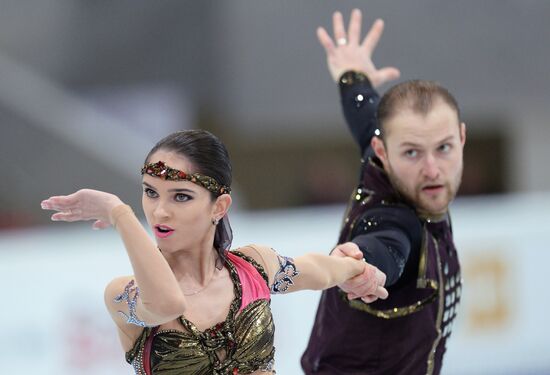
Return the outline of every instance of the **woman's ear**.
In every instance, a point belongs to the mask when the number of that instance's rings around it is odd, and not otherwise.
[[[225,216],[229,209],[232,203],[232,199],[230,195],[228,194],[222,194],[216,198],[216,200],[214,203],[213,211],[212,215],[215,220],[220,220]]]

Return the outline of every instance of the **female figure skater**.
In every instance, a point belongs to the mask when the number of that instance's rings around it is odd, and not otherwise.
[[[149,153],[141,170],[143,190],[142,206],[148,223],[155,235],[156,244],[151,239],[130,208],[115,195],[85,188],[67,196],[55,196],[42,201],[42,208],[58,211],[51,216],[54,221],[95,220],[93,228],[100,229],[113,225],[123,240],[134,274],[113,279],[105,288],[105,302],[112,318],[118,327],[118,333],[128,361],[139,375],[222,374],[274,374],[274,326],[269,304],[270,294],[291,292],[307,289],[319,290],[329,288],[352,278],[361,282],[365,301],[388,297],[384,287],[385,275],[362,260],[354,259],[362,256],[354,243],[339,244],[346,254],[359,254],[354,257],[333,257],[317,254],[308,254],[294,259],[282,256],[266,246],[250,245],[234,250],[229,249],[232,237],[227,215],[230,204],[231,165],[224,145],[213,134],[200,130],[189,130],[172,134],[161,140]]]

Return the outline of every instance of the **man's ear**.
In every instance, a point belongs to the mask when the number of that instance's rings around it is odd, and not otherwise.
[[[460,138],[462,146],[464,146],[466,139],[466,125],[463,121],[460,125]]]
[[[387,170],[388,159],[387,155],[387,151],[384,143],[382,139],[376,136],[374,136],[371,140],[371,147],[372,147],[375,154],[380,160],[382,163],[385,169]]]

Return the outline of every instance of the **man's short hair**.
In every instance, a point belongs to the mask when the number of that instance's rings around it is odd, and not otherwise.
[[[377,111],[377,116],[382,137],[384,134],[384,123],[399,112],[399,111],[409,109],[419,114],[426,115],[431,110],[438,99],[442,100],[456,111],[457,117],[460,123],[460,111],[456,100],[449,91],[434,81],[422,80],[411,80],[396,85],[389,89],[383,96],[379,104]]]

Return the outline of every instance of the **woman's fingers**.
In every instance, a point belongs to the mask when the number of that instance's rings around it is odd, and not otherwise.
[[[70,210],[63,212],[59,212],[52,215],[51,218],[52,221],[61,221],[72,222],[82,220],[81,211],[77,210]]]
[[[59,211],[51,216],[51,219],[55,221],[69,221],[96,220],[97,222],[93,227],[99,229],[106,228],[109,224],[109,215],[112,209],[118,205],[122,204],[122,201],[115,195],[108,193],[91,189],[81,189],[69,195],[63,196],[53,196],[41,202],[41,209]]]
[[[96,220],[92,226],[93,229],[98,230],[104,229],[109,227],[111,224],[107,222],[100,220]]]
[[[49,198],[41,202],[41,207],[42,209],[51,210],[55,210],[59,211],[63,209],[62,208],[60,204],[53,199],[53,197],[51,198]]]
[[[359,248],[355,243],[351,242],[347,242],[342,244],[337,245],[331,253],[331,255],[338,256],[346,256],[354,258],[358,260],[360,260],[363,258],[363,254]]]
[[[75,221],[82,220],[83,211],[78,205],[78,200],[73,194],[68,196],[54,196],[47,199],[41,202],[41,208],[46,210],[50,210],[59,211],[51,216],[51,220],[56,221],[68,221],[70,222]]]
[[[78,204],[78,197],[74,193],[66,196],[53,196],[41,202],[41,206],[43,209],[47,209],[61,211],[73,207]]]

